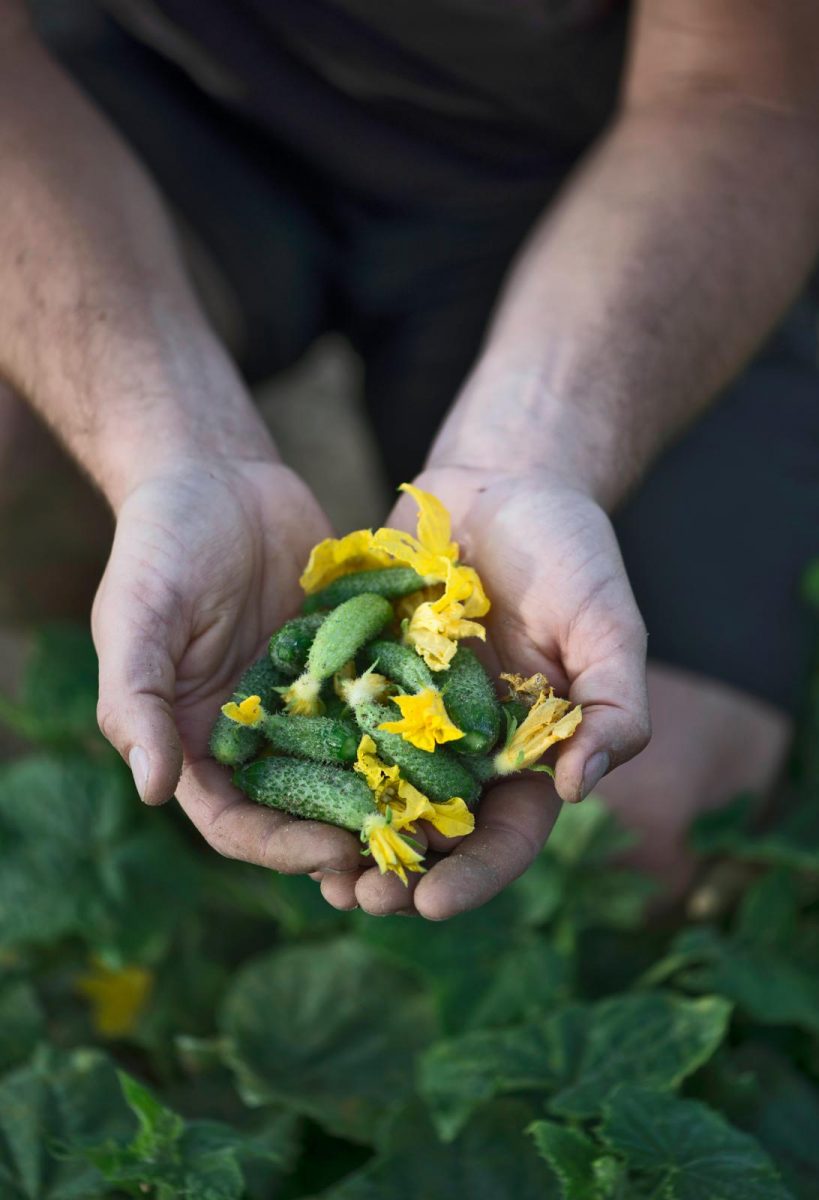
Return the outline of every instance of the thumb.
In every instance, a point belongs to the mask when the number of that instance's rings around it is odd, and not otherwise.
[[[582,705],[584,718],[575,735],[562,744],[558,752],[555,779],[556,788],[563,801],[574,802],[583,799],[610,770],[633,757],[646,746],[651,732],[645,671],[645,635],[640,622],[636,619],[602,658],[589,664],[573,679],[570,691],[571,700]]]
[[[102,733],[130,766],[140,798],[148,805],[163,804],[173,796],[182,768],[182,748],[173,715],[176,676],[173,650],[175,617],[172,595],[163,595],[162,585],[146,585],[142,578],[137,585],[112,557],[97,595],[92,616],[92,629],[99,660],[99,695],[97,717]]]

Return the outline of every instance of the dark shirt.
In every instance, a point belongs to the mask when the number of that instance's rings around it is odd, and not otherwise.
[[[209,75],[226,100],[347,183],[371,181],[386,196],[405,187],[438,193],[463,179],[472,194],[502,185],[520,190],[569,165],[603,127],[615,104],[622,62],[627,6],[610,0],[161,0],[156,5],[138,0],[111,0],[110,9],[175,56],[200,56],[201,76]]]

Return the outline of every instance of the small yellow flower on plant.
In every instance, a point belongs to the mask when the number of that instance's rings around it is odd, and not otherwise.
[[[436,745],[463,738],[464,734],[451,720],[446,711],[440,692],[431,688],[426,688],[414,695],[397,695],[392,699],[402,713],[401,719],[382,723],[379,729],[398,734],[406,741],[422,750],[433,752]]]
[[[407,872],[424,873],[423,856],[408,839],[401,834],[400,829],[406,827],[395,821],[391,812],[386,814],[374,813],[366,818],[362,830],[362,840],[366,840],[369,849],[381,873],[393,872],[407,885]]]
[[[253,727],[259,724],[265,715],[261,703],[261,699],[257,694],[249,697],[238,704],[232,701],[222,706],[221,712],[231,720],[244,726]]]
[[[91,971],[79,977],[75,984],[76,991],[89,1000],[92,1012],[92,1020],[95,1030],[104,1037],[125,1037],[134,1031],[149,999],[153,984],[154,974],[146,968],[134,965],[118,969],[112,969],[95,960]]]
[[[548,692],[542,691],[529,712],[500,752],[495,756],[494,763],[499,775],[509,774],[532,766],[550,746],[573,735],[582,720],[581,706],[571,707],[570,701],[555,696],[551,687]]]

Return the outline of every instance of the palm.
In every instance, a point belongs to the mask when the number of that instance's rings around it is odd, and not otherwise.
[[[559,810],[559,799],[578,800],[587,788],[589,763],[596,771],[604,754],[611,766],[637,752],[648,738],[644,675],[645,637],[606,515],[585,494],[552,480],[494,475],[451,469],[425,472],[417,484],[441,498],[450,510],[463,559],[477,567],[493,603],[486,663],[496,675],[501,669],[526,674],[543,671],[558,691],[583,705],[584,719],[577,734],[557,752],[556,789],[541,776],[515,779],[496,785],[482,800],[475,833],[460,843],[444,843],[430,832],[431,844],[448,855],[415,885],[414,908],[430,917],[447,916],[482,903],[528,866],[548,834]],[[356,884],[356,900],[374,911],[392,911],[408,904],[392,880],[379,880],[370,870]],[[345,900],[342,885],[325,880],[327,898]],[[408,525],[411,514],[403,500],[396,510],[394,522]]]
[[[226,854],[288,870],[313,869],[329,859],[356,864],[359,849],[348,833],[307,823],[298,829],[284,816],[245,802],[230,784],[227,773],[208,757],[207,740],[217,710],[242,670],[262,651],[266,638],[297,606],[299,574],[313,543],[327,534],[327,524],[307,489],[285,468],[267,462],[221,469],[200,467],[143,485],[123,505],[111,558],[95,604],[95,635],[100,652],[102,725],[113,741],[127,756],[134,744],[147,748],[151,758],[148,802],[162,802],[174,789],[179,772],[181,743],[182,774],[176,789],[177,799],[212,846]],[[130,706],[121,696],[126,687],[133,697]]]

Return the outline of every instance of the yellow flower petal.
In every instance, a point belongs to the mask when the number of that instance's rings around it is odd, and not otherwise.
[[[429,806],[432,811],[424,814],[424,819],[428,820],[443,836],[453,838],[467,835],[473,832],[475,827],[475,818],[461,798],[454,797],[445,803],[436,803],[430,802]]]
[[[366,818],[362,832],[368,843],[368,847],[381,873],[393,872],[407,885],[407,871],[420,873],[424,872],[423,855],[402,836],[396,824],[387,817],[380,814],[374,814]]]
[[[96,1031],[104,1037],[125,1037],[134,1031],[149,999],[153,984],[153,973],[148,969],[138,966],[129,966],[116,970],[108,968],[100,963],[96,963],[91,971],[79,978],[75,984],[76,991],[88,999],[91,1006],[92,1022]]]
[[[413,485],[405,483],[398,489],[411,495],[418,505],[417,539],[425,549],[436,555],[440,555],[453,561],[458,557],[458,544],[451,541],[451,522],[449,513],[443,503],[433,495]]]
[[[508,684],[510,698],[520,699],[531,706],[541,695],[549,689],[548,678],[543,674],[539,672],[528,678],[518,674],[506,673],[500,673],[500,679]]]
[[[463,638],[475,636],[485,640],[486,634],[484,627],[476,622],[464,619],[464,606],[458,602],[442,606],[440,601],[423,603],[417,608],[405,630],[403,637],[404,642],[414,647],[432,671],[447,670],[457,648],[457,641]]]
[[[495,757],[495,767],[501,775],[527,768],[537,761],[550,746],[573,735],[582,720],[581,706],[572,707],[569,701],[556,697],[551,688],[548,694],[542,693],[505,747]]]
[[[366,529],[352,532],[341,539],[325,539],[313,548],[306,568],[300,579],[301,588],[308,594],[319,590],[345,574],[393,565],[393,559],[374,545],[374,536],[372,530]]]
[[[232,701],[222,706],[221,712],[231,720],[239,724],[252,727],[258,725],[265,715],[261,703],[261,698],[257,695],[247,697],[239,705]]]
[[[399,768],[395,766],[388,766],[377,755],[377,748],[373,739],[365,733],[359,742],[356,761],[353,765],[353,769],[362,775],[377,801],[380,800],[386,788],[397,783],[399,778]]]
[[[392,700],[400,709],[402,716],[400,720],[382,723],[378,729],[398,734],[406,741],[422,750],[433,752],[436,745],[463,738],[463,732],[455,726],[447,714],[440,692],[431,688],[426,688],[416,695],[397,695]]]

